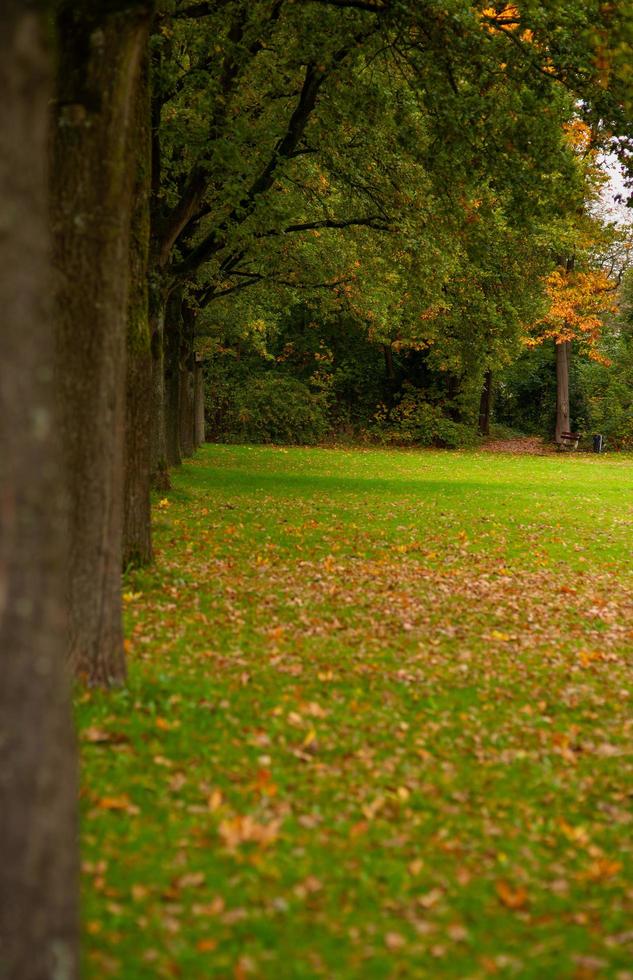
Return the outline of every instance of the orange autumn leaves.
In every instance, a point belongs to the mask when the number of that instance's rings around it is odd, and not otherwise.
[[[568,271],[559,266],[547,277],[545,286],[549,309],[545,317],[533,325],[525,342],[526,346],[533,347],[547,339],[554,339],[557,344],[573,340],[581,341],[591,359],[603,363],[609,363],[597,348],[605,314],[616,312],[614,284],[602,270]]]

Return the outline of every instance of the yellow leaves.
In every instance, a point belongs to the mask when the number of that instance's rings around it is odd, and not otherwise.
[[[249,786],[253,791],[261,796],[272,798],[277,794],[278,786],[272,781],[272,775],[269,769],[262,768],[258,771],[255,781]],[[311,744],[309,743],[304,740],[304,744]]]
[[[392,951],[401,949],[405,946],[406,942],[405,938],[401,934],[394,931],[390,931],[385,934],[384,941],[387,948]]]
[[[170,501],[166,498],[164,498],[159,501],[157,505],[158,509],[163,510],[167,510],[170,506]]]
[[[584,848],[590,844],[590,838],[586,829],[581,826],[573,826],[568,823],[563,818],[559,818],[558,823],[560,829],[562,833],[570,842],[576,846]]]
[[[218,811],[222,805],[223,801],[223,796],[222,792],[218,789],[214,789],[209,796],[207,802],[208,809],[212,812]]]
[[[549,303],[549,310],[546,316],[531,328],[532,336],[525,339],[526,346],[533,346],[549,338],[559,343],[576,338],[581,340],[588,346],[590,354],[596,361],[605,359],[595,348],[602,326],[603,315],[616,311],[614,283],[602,270],[574,271],[559,267],[549,274],[545,282],[546,293]]]
[[[361,809],[367,820],[374,820],[378,814],[383,808],[387,802],[385,796],[378,796],[370,803],[362,806]]]
[[[133,901],[137,903],[140,903],[146,900],[150,892],[149,888],[139,883],[134,883],[131,888],[131,893]]]
[[[142,597],[142,592],[133,592],[130,591],[123,593],[122,598],[125,603],[130,603],[135,601]]]
[[[192,913],[197,917],[206,917],[210,918],[222,915],[226,907],[224,897],[217,895],[210,902],[198,903],[192,904],[191,909]]]
[[[205,884],[205,874],[202,872],[188,872],[178,877],[173,884],[177,890],[181,890],[189,888],[198,888]]]
[[[217,939],[208,938],[199,940],[196,944],[196,949],[200,952],[213,952],[217,947],[218,943]]]
[[[589,882],[598,883],[608,880],[616,876],[622,870],[622,862],[602,856],[592,862],[586,870],[578,875],[579,879]]]
[[[552,741],[556,752],[568,763],[574,765],[578,762],[575,751],[575,740],[578,734],[578,730],[576,726],[572,726],[569,732],[554,732],[552,735]]]
[[[592,133],[590,128],[585,122],[577,118],[564,124],[563,128],[567,141],[573,149],[582,154],[588,152],[591,148],[593,141]]]
[[[180,727],[180,721],[176,720],[170,721],[162,717],[157,717],[155,721],[155,727],[162,731],[170,731],[176,729]]]
[[[492,630],[490,633],[490,639],[500,642],[507,642],[511,639],[510,635],[504,632],[496,630]]]
[[[524,909],[528,904],[528,896],[526,890],[520,886],[513,886],[503,879],[495,882],[495,888],[498,898],[502,905],[509,909],[514,911]]]
[[[107,796],[100,798],[97,802],[97,807],[101,810],[121,812],[125,812],[132,815],[137,815],[140,811],[138,807],[134,805],[127,794],[122,794],[118,796]]]
[[[578,663],[581,668],[586,669],[590,667],[597,662],[602,662],[605,658],[604,654],[600,651],[582,650],[578,654]]]
[[[123,742],[127,742],[128,738],[125,734],[112,732],[100,728],[96,726],[92,726],[85,729],[81,734],[81,740],[93,744],[117,744]]]
[[[310,728],[310,729],[304,738],[301,744],[303,748],[305,748],[311,745],[316,741],[317,735],[315,728]]]
[[[218,828],[218,833],[225,847],[230,851],[236,851],[240,845],[250,843],[255,844],[263,848],[270,846],[278,837],[280,821],[274,820],[267,824],[257,823],[250,815],[235,815],[234,817],[222,820]]]

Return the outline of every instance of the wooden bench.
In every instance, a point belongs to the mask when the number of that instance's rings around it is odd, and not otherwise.
[[[577,449],[580,437],[580,433],[565,432],[561,432],[561,441],[559,444],[559,450],[566,451],[573,451]]]

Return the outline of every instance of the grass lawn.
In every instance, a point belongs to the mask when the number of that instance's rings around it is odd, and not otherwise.
[[[126,691],[81,693],[77,705],[83,760],[83,838],[86,977],[93,978],[268,978],[556,978],[633,980],[630,654],[633,647],[633,462],[623,457],[512,457],[479,453],[358,451],[207,446],[175,476],[173,493],[156,505],[156,566],[128,576],[125,589],[130,675]]]

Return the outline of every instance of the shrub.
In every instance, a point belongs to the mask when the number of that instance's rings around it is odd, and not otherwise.
[[[404,393],[397,405],[389,410],[383,405],[376,415],[375,431],[385,441],[395,444],[431,446],[443,448],[455,448],[475,445],[479,439],[471,426],[453,421],[444,414],[440,406],[432,404],[425,400],[424,392],[405,383]]]
[[[207,399],[207,409],[211,400],[217,410],[215,415],[216,425],[212,431],[216,438],[237,442],[295,444],[314,444],[324,436],[327,428],[325,397],[320,393],[315,393],[302,381],[271,371],[240,382],[229,391],[226,385],[219,385],[214,395]]]

